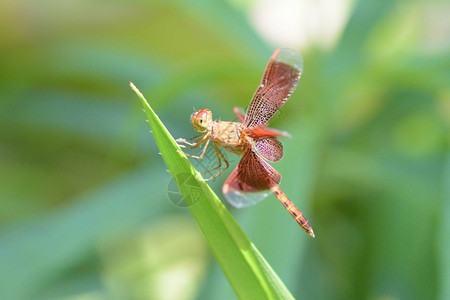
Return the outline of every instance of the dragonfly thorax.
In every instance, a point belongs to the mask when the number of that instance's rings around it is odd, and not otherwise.
[[[199,132],[206,132],[212,122],[212,112],[208,109],[200,109],[192,114],[191,117],[191,122],[193,126],[194,130],[198,131]]]

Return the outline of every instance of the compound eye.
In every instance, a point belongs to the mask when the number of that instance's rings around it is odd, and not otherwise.
[[[209,116],[210,118],[211,112],[209,109],[202,109],[198,111],[197,118],[200,118],[198,119],[204,120],[208,119]]]
[[[207,130],[209,122],[212,120],[212,114],[210,110],[208,109],[201,109],[201,110],[194,112],[191,117],[191,121],[195,131],[204,132]]]

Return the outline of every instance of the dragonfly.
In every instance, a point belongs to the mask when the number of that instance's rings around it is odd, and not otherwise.
[[[270,58],[264,72],[260,83],[245,113],[236,108],[233,110],[239,122],[213,121],[211,109],[203,108],[193,113],[190,120],[194,130],[202,134],[190,139],[177,139],[178,144],[184,148],[195,149],[203,145],[200,155],[186,155],[198,159],[203,158],[209,145],[212,144],[219,164],[214,168],[201,174],[203,175],[216,171],[216,173],[206,180],[210,180],[220,175],[229,167],[229,163],[219,147],[221,147],[230,152],[242,156],[237,166],[231,173],[225,182],[222,188],[223,195],[232,206],[239,208],[250,206],[262,200],[272,192],[294,219],[310,236],[315,237],[312,227],[302,213],[279,187],[281,176],[269,163],[281,160],[283,156],[283,146],[277,137],[289,137],[288,133],[268,127],[269,120],[282,108],[294,91],[302,74],[303,62],[302,56],[296,50],[285,48],[276,50]]]

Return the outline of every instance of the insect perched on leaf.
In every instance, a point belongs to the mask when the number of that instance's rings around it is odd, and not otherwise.
[[[213,121],[211,111],[205,108],[194,112],[190,118],[194,129],[202,134],[189,140],[178,139],[179,146],[194,149],[204,144],[204,148],[199,156],[189,155],[194,158],[200,159],[204,157],[208,145],[212,142],[218,161],[218,166],[202,174],[205,174],[220,169],[224,163],[225,167],[206,180],[209,180],[216,177],[229,167],[229,163],[221,151],[220,146],[231,152],[242,156],[241,160],[225,182],[222,189],[224,195],[230,204],[238,208],[255,204],[265,198],[271,190],[302,228],[314,238],[314,233],[307,220],[280,188],[281,175],[266,162],[278,162],[283,156],[283,146],[276,138],[290,136],[285,132],[279,131],[268,127],[268,122],[272,117],[285,103],[294,91],[302,73],[302,56],[294,50],[282,48],[275,51],[268,62],[261,81],[244,116],[236,107],[234,111],[240,122]]]

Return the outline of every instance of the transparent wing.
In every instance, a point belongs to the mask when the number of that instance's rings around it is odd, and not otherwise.
[[[244,154],[238,165],[225,182],[222,190],[225,197],[230,204],[237,208],[245,207],[256,204],[265,198],[271,192],[269,188],[273,185],[278,185],[281,180],[281,175],[253,151],[249,148]]]
[[[247,128],[251,128],[260,124],[267,124],[272,117],[284,104],[288,99],[296,87],[301,75],[303,66],[303,60],[301,54],[294,50],[286,48],[282,48],[275,51],[268,63],[265,70],[260,84],[255,93],[247,110],[244,122]]]
[[[234,188],[230,188],[228,192],[223,194],[228,202],[234,207],[239,209],[251,206],[256,204],[265,199],[271,192],[271,190],[267,190],[256,192],[258,191],[245,192],[239,189]]]

